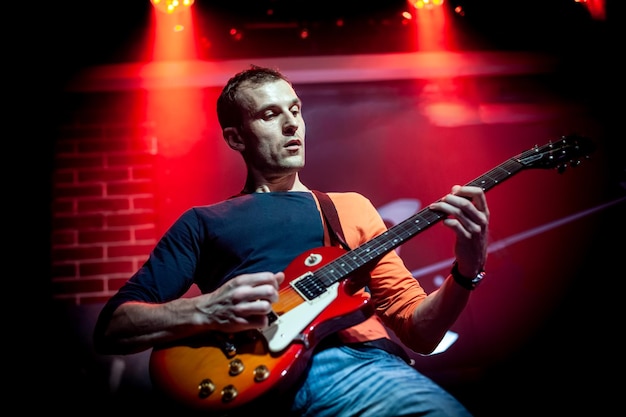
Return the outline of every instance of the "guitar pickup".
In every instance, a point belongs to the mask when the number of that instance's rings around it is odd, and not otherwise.
[[[309,272],[291,283],[293,288],[304,298],[309,301],[314,299],[322,294],[327,291],[327,288],[313,273]]]

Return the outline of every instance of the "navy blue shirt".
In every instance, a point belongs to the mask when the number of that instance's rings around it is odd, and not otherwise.
[[[241,274],[266,271],[279,272],[285,269],[293,259],[307,250],[323,245],[324,232],[320,213],[311,192],[271,192],[242,195],[213,205],[190,208],[181,215],[164,234],[153,249],[148,259],[141,267],[107,303],[101,318],[107,321],[115,308],[126,301],[139,301],[156,303],[169,301],[181,297],[195,282],[202,293],[211,292],[230,279]]]

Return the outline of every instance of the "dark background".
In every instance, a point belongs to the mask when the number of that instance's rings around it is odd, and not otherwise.
[[[9,226],[16,231],[9,256],[20,268],[17,294],[7,303],[24,320],[9,319],[11,356],[26,357],[24,363],[35,372],[18,372],[11,389],[20,395],[23,408],[35,407],[38,400],[57,393],[54,387],[62,376],[47,373],[49,359],[41,353],[54,335],[47,333],[46,311],[50,301],[48,276],[50,180],[53,142],[49,140],[58,120],[58,103],[64,92],[64,84],[83,68],[95,65],[133,61],[150,5],[136,0],[121,10],[92,2],[70,1],[61,5],[39,4],[30,11],[28,25],[16,19],[12,34],[19,42],[9,66],[13,78],[20,81],[15,96],[9,95],[11,122],[22,126],[11,134],[11,155],[19,155],[19,175],[11,194],[8,217],[25,218]],[[622,204],[608,210],[592,224],[592,234],[584,234],[585,251],[574,255],[584,258],[558,308],[546,316],[538,330],[504,360],[486,370],[483,378],[470,384],[451,385],[447,388],[482,415],[525,415],[531,413],[574,413],[612,414],[618,405],[619,386],[613,379],[620,376],[623,365],[619,335],[622,313],[620,308],[622,282],[624,278],[623,258],[624,208]],[[620,109],[623,67],[619,58],[621,51],[619,32],[623,19],[614,2],[607,2],[607,21],[590,20],[580,6],[571,1],[555,1],[516,6],[511,2],[472,0],[463,3],[468,13],[457,23],[474,35],[459,46],[466,49],[547,51],[563,57],[561,71],[546,83],[562,95],[585,103],[609,140],[603,141],[603,161],[608,172],[606,199],[622,196],[625,178],[624,147]],[[251,44],[238,50],[226,47],[221,53],[224,58],[302,54],[306,55],[398,52],[398,46],[388,42],[357,43],[344,33],[341,39],[320,40],[305,49],[297,41],[264,51]],[[301,22],[312,17],[321,25],[336,18],[337,13],[357,19],[360,27],[366,27],[372,16],[386,16],[388,8],[372,6],[353,13],[356,2],[315,2],[315,8],[308,11],[305,2],[266,2],[281,13],[276,20]],[[258,2],[248,2],[255,12],[245,13],[245,1],[235,5],[237,17],[244,16],[250,22],[266,21]],[[199,8],[217,7],[228,16],[230,2],[196,2]],[[554,247],[555,264],[572,260]],[[595,185],[579,181],[580,192]],[[582,238],[573,232],[569,238],[574,242]],[[277,35],[270,30],[265,36],[271,39]],[[387,2],[390,10],[400,2]]]

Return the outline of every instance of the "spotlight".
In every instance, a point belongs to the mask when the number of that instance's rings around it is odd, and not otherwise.
[[[414,8],[419,9],[430,9],[437,6],[442,6],[444,2],[444,0],[417,0],[413,1],[411,0],[410,2]]]
[[[185,7],[191,7],[194,3],[195,0],[150,0],[154,7],[158,10],[168,14],[172,14],[180,10]]]

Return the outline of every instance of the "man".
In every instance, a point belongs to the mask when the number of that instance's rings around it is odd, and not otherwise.
[[[243,156],[248,173],[241,193],[215,205],[192,208],[182,214],[156,245],[148,260],[105,306],[100,315],[94,335],[96,350],[106,354],[126,354],[163,346],[176,346],[176,342],[207,334],[241,335],[270,328],[277,317],[272,306],[280,301],[282,288],[296,277],[286,277],[284,271],[298,255],[330,243],[335,228],[320,211],[320,199],[300,181],[299,172],[305,165],[305,127],[301,102],[290,81],[277,70],[253,66],[230,79],[217,100],[217,113],[226,144]],[[277,386],[242,406],[226,411],[232,414],[264,402],[275,407],[268,411],[281,415],[308,416],[469,416],[469,412],[447,392],[406,363],[390,341],[385,325],[392,329],[407,347],[424,355],[433,351],[463,310],[477,281],[481,278],[486,258],[489,213],[484,193],[480,188],[456,185],[449,194],[428,207],[447,216],[442,222],[456,233],[454,268],[439,289],[427,295],[392,249],[367,266],[367,271],[348,278],[345,291],[373,308],[373,314],[366,314],[318,340],[312,337],[313,347],[299,340],[287,340],[306,351],[307,365],[286,387]],[[347,247],[356,248],[387,230],[372,203],[358,193],[328,193],[336,208]],[[194,282],[203,295],[182,297]]]

